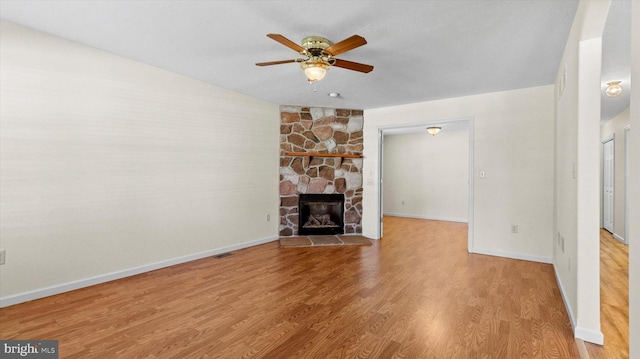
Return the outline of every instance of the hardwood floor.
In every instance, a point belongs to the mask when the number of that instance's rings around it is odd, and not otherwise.
[[[624,359],[629,358],[629,308],[628,285],[629,281],[628,252],[628,247],[613,237],[608,231],[601,229],[600,234],[600,258],[601,265],[600,269],[601,299],[601,329],[605,337],[603,346],[586,344],[590,359],[610,358],[615,359]]]
[[[579,358],[578,352],[551,265],[467,253],[467,224],[389,217],[384,218],[384,238],[370,246],[279,248],[278,241],[234,252],[232,256],[204,259],[55,296],[0,309],[0,339],[59,339],[60,358],[504,358]]]

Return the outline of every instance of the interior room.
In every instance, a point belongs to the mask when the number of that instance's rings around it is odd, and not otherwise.
[[[633,189],[640,180],[640,95],[630,84],[640,76],[640,8],[631,0],[359,2],[283,1],[0,1],[0,338],[15,345],[18,340],[56,340],[61,358],[350,357],[471,357],[640,358],[640,327],[640,192]],[[308,246],[285,248],[283,240],[297,241],[302,235],[318,238]],[[340,246],[322,242],[334,235]],[[308,231],[309,223],[328,230]]]

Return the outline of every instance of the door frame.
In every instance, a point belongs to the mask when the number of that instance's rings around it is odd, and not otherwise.
[[[623,167],[624,175],[624,212],[624,234],[623,243],[629,246],[629,200],[628,202],[629,194],[629,182],[628,178],[629,170],[630,143],[630,135],[631,125],[629,124],[624,127],[624,169]]]

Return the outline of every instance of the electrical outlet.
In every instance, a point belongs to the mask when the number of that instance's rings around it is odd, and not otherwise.
[[[518,232],[518,225],[511,225],[511,233],[517,234]]]
[[[3,249],[4,250],[0,250],[0,265],[1,265],[5,264],[6,254],[5,250]]]
[[[266,221],[269,222],[270,220],[270,214],[267,214],[266,217]]]

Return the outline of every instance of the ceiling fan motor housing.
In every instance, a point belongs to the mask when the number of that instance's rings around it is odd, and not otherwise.
[[[324,55],[324,49],[328,48],[329,46],[333,45],[328,39],[318,36],[310,36],[303,39],[301,45],[306,50],[307,54],[302,53],[303,55],[307,55],[313,57],[318,57]]]

